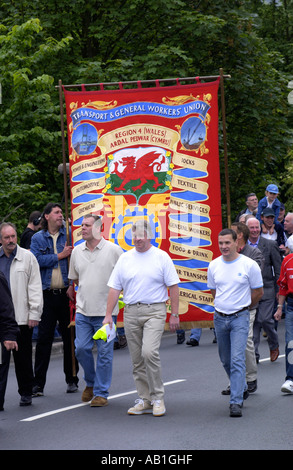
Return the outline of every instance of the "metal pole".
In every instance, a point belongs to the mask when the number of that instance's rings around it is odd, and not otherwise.
[[[62,82],[63,81],[59,80],[59,96],[60,110],[61,126],[62,148],[63,170],[64,197],[65,207],[66,235],[67,233],[67,243],[69,246],[70,242],[69,226],[68,203],[68,191],[67,182],[66,159],[65,145],[64,126],[64,114],[63,107],[62,86]]]
[[[224,85],[224,79],[223,70],[224,69],[220,68],[220,78],[221,100],[222,117],[223,131],[223,135],[224,153],[225,175],[226,196],[227,206],[227,224],[229,228],[231,225],[231,215],[230,198],[229,179],[228,164],[227,147],[226,124],[225,106]]]
[[[64,126],[64,120],[63,103],[63,99],[62,95],[63,91],[62,86],[62,82],[63,81],[59,80],[59,96],[60,110],[61,126],[62,146],[63,168],[64,197],[65,207],[66,234],[67,236],[67,244],[70,245],[69,223],[68,206],[68,193],[67,182],[66,159],[65,145]],[[71,321],[69,325],[71,336],[71,343],[72,373],[73,377],[76,377],[76,368],[74,348],[74,323]],[[68,265],[69,263],[69,257],[68,259]]]
[[[143,84],[149,84],[159,82],[169,82],[176,81],[174,82],[186,81],[190,81],[198,79],[201,80],[206,80],[217,79],[220,77],[216,76],[200,76],[198,77],[192,77],[174,78],[158,79],[142,80],[119,82],[103,82],[102,85],[104,86],[108,86],[131,85],[137,85],[138,83]],[[81,84],[63,85],[64,88],[74,88],[83,86],[84,87],[95,86],[99,86],[102,84],[100,83],[91,83],[89,84]],[[229,75],[223,75],[223,78],[231,78],[231,76]],[[57,87],[56,88],[60,87],[60,83]]]

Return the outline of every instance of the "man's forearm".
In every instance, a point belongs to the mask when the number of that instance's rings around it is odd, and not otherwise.
[[[113,321],[112,317],[112,313],[116,304],[117,304],[119,297],[121,291],[111,288],[109,290],[107,302],[106,312],[105,317],[103,321],[103,324],[109,323],[110,327],[112,328]]]
[[[261,299],[263,295],[263,288],[261,287],[262,288],[254,289],[251,292],[251,306],[253,306],[258,303]]]

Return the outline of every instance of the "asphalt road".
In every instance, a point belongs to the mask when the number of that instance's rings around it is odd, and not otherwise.
[[[293,446],[293,396],[284,394],[280,391],[285,375],[284,339],[284,320],[279,324],[280,358],[271,364],[266,338],[262,338],[260,348],[261,358],[258,368],[258,390],[245,401],[242,418],[229,418],[229,397],[221,395],[221,390],[227,387],[228,381],[218,357],[217,345],[212,343],[213,332],[204,328],[199,347],[176,344],[176,334],[164,333],[161,348],[162,369],[166,392],[165,399],[167,412],[162,418],[150,415],[128,416],[127,411],[137,397],[131,373],[131,364],[127,348],[114,351],[114,371],[108,406],[103,408],[93,408],[81,402],[81,393],[85,385],[80,371],[79,392],[67,395],[62,368],[62,357],[60,353],[52,354],[44,397],[34,398],[32,406],[20,408],[13,363],[10,368],[4,411],[0,413],[0,450],[59,450],[94,451],[95,463],[120,463],[109,461],[120,455],[132,455],[131,451],[144,450],[148,452],[171,451],[175,455],[173,465],[180,454],[185,459],[192,454],[195,463],[196,450],[291,450]],[[133,466],[130,461],[123,461],[122,465]]]

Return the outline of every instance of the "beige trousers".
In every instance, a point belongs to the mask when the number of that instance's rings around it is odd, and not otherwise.
[[[124,309],[124,325],[127,342],[133,366],[133,376],[139,398],[146,400],[150,402],[154,400],[163,399],[164,395],[164,388],[161,376],[161,365],[159,351],[162,335],[164,331],[166,316],[166,304],[164,302],[155,304],[142,304],[126,305]]]
[[[251,382],[257,379],[257,367],[253,337],[253,326],[255,318],[256,313],[256,309],[257,308],[249,310],[250,314],[249,331],[246,349],[246,382]]]

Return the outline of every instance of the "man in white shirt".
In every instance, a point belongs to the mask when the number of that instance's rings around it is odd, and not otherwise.
[[[106,314],[104,322],[112,324],[112,311],[122,289],[125,306],[124,311],[124,326],[133,366],[133,375],[139,398],[134,406],[128,410],[128,414],[135,415],[151,413],[155,416],[161,416],[165,414],[164,393],[164,388],[161,376],[161,370],[159,350],[166,319],[166,303],[169,289],[171,304],[171,313],[169,323],[171,331],[177,331],[179,324],[178,308],[179,304],[179,278],[172,260],[166,252],[155,247],[151,243],[152,236],[151,229],[147,221],[139,220],[132,228],[134,248],[121,256],[118,261],[109,280],[108,286],[110,287]]]
[[[93,336],[97,330],[102,327],[107,303],[108,288],[107,283],[114,267],[123,251],[120,247],[109,241],[104,239],[101,232],[102,228],[102,220],[100,216],[89,214],[84,217],[81,225],[82,235],[85,242],[76,246],[72,252],[68,277],[77,284],[75,325],[76,329],[75,350],[76,357],[83,368],[86,387],[82,395],[82,401],[89,402],[92,407],[105,406],[109,404],[107,399],[112,378],[113,342],[105,342],[101,339],[97,340],[97,359],[95,368],[93,352],[94,341]],[[118,313],[117,302],[114,308],[115,317]]]
[[[247,394],[245,353],[249,329],[249,307],[256,304],[260,299],[263,293],[263,282],[260,268],[256,262],[248,257],[238,253],[237,233],[230,229],[224,229],[219,233],[218,242],[222,255],[211,262],[208,269],[208,286],[214,298],[215,311],[214,322],[220,359],[230,381],[230,417],[241,417],[243,401]]]

